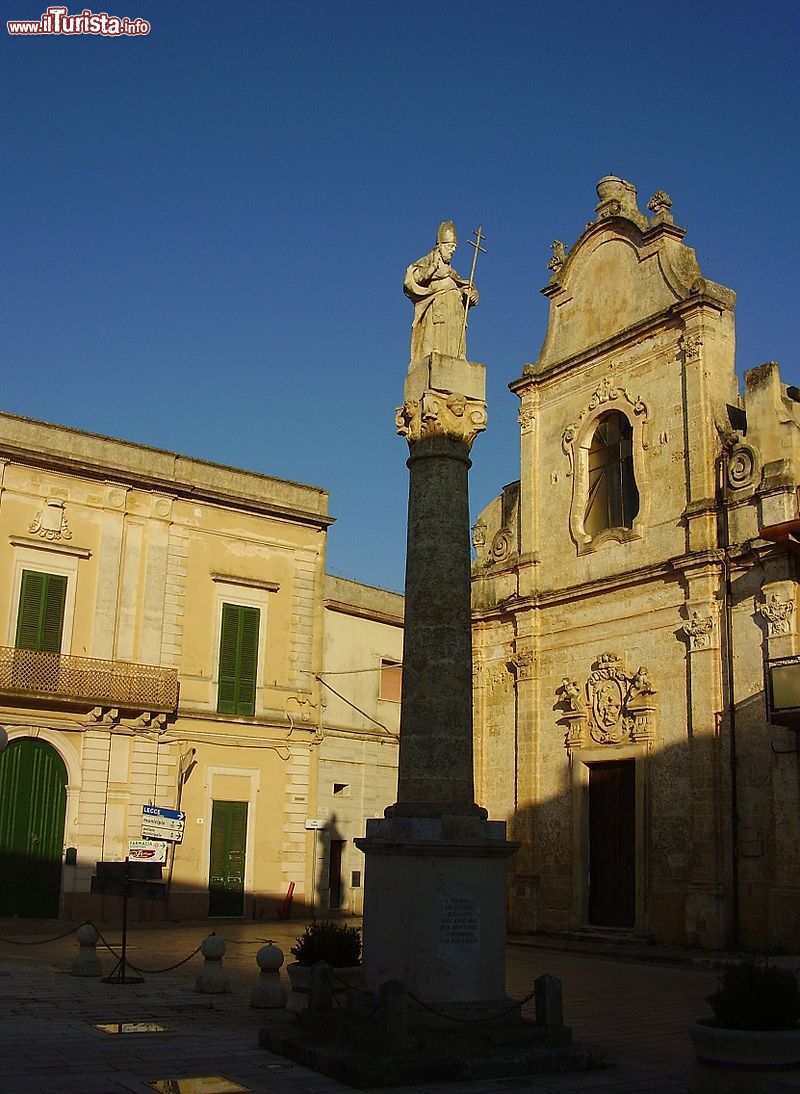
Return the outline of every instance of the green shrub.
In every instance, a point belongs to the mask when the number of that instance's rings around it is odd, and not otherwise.
[[[768,965],[759,965],[751,960],[727,967],[721,976],[718,990],[707,997],[718,1023],[725,1028],[758,1031],[796,1029],[800,1015],[800,991],[796,974],[791,970]]]
[[[291,947],[291,952],[300,966],[310,966],[322,961],[339,968],[356,966],[360,964],[361,950],[361,929],[330,920],[315,920],[306,927],[302,935],[296,938],[297,945]]]

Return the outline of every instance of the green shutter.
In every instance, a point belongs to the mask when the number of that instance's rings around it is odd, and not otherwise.
[[[219,662],[219,685],[217,710],[221,713],[255,715],[256,676],[258,659],[259,609],[240,605],[223,604]]]
[[[67,582],[66,576],[25,570],[22,574],[19,611],[15,644],[18,648],[60,653],[61,645]]]

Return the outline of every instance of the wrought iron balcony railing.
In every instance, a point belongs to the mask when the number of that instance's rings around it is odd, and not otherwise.
[[[178,670],[130,663],[59,654],[0,646],[0,694],[12,694],[25,697],[44,696],[64,701],[115,706],[123,709],[169,713],[176,711],[178,696]]]

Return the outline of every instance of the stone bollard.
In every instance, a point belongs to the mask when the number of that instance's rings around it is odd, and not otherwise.
[[[201,951],[205,960],[203,968],[196,981],[196,991],[209,994],[218,994],[230,992],[230,984],[229,979],[222,969],[222,960],[226,950],[225,942],[213,933],[202,942]]]
[[[271,941],[259,950],[256,956],[256,961],[260,970],[259,981],[251,994],[251,1007],[263,1009],[282,1008],[286,1006],[289,992],[280,979],[280,969],[284,962],[284,952]]]
[[[78,956],[71,966],[71,976],[92,977],[100,976],[102,972],[101,964],[96,952],[96,947],[99,940],[98,932],[92,924],[84,923],[78,929],[76,934],[80,949]]]
[[[404,986],[400,981],[390,980],[381,984],[379,990],[379,1021],[384,1033],[393,1039],[400,1040],[406,1037],[408,1030],[408,995]]]
[[[333,988],[331,982],[331,967],[326,963],[321,961],[311,966],[310,975],[308,1012],[320,1011],[329,1011],[333,1009]]]
[[[564,1029],[563,1016],[562,990],[561,979],[545,973],[534,981],[535,1015],[536,1025],[545,1029],[551,1033],[560,1033]]]

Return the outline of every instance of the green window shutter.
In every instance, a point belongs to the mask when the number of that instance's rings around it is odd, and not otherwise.
[[[60,653],[61,647],[67,580],[67,576],[25,570],[22,574],[19,609],[15,644],[18,648]]]
[[[223,604],[219,662],[219,685],[217,710],[221,713],[255,715],[256,676],[258,659],[258,641],[260,614],[259,609],[240,605]]]

